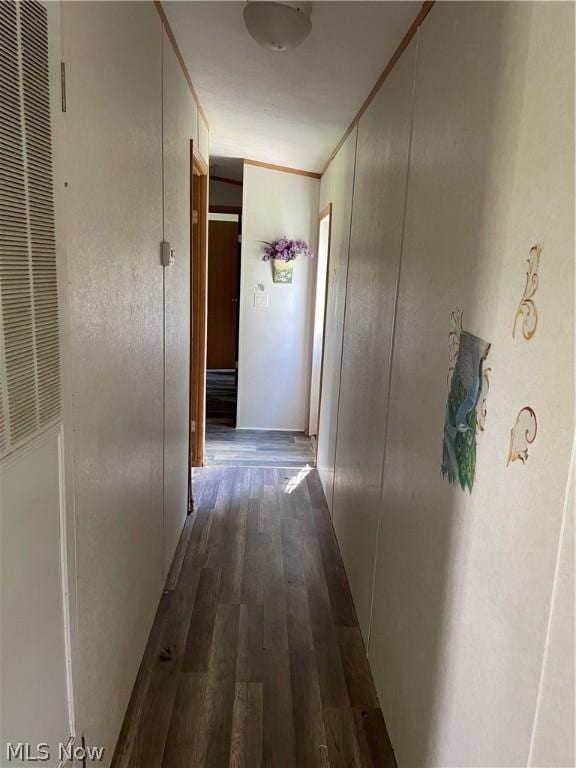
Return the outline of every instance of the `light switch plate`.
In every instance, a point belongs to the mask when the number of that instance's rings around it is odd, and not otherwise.
[[[258,293],[254,293],[254,308],[268,308],[269,304],[269,297],[267,294],[256,292]]]

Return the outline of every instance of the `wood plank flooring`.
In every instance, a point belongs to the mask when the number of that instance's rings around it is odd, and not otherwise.
[[[370,768],[388,768],[396,765],[375,691],[340,555],[316,471],[244,468],[207,468],[193,471],[195,512],[188,518],[160,606],[125,719],[113,763],[114,768]]]
[[[256,467],[299,468],[307,465],[314,466],[315,461],[314,452],[310,438],[302,432],[246,430],[238,430],[220,424],[206,423],[206,460],[208,466],[233,466]]]
[[[214,370],[208,369],[206,373],[206,418],[207,424],[212,423],[226,425],[233,428],[235,424],[237,401],[237,393],[236,370]]]

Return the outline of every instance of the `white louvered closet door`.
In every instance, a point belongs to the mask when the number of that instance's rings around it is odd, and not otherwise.
[[[0,358],[0,458],[33,437],[60,417],[61,399],[58,300],[56,265],[48,56],[47,15],[44,6],[33,0],[17,3],[12,0],[3,0],[0,4]]]
[[[51,758],[42,765],[58,766],[58,743],[66,743],[74,732],[70,640],[67,594],[66,517],[64,498],[64,435],[62,418],[57,259],[54,201],[52,120],[58,115],[54,91],[58,91],[60,23],[58,3],[42,3],[35,0],[0,0],[0,585],[0,766],[5,764],[8,743],[29,742],[34,756],[36,743],[50,743]],[[26,764],[15,758],[9,765]]]

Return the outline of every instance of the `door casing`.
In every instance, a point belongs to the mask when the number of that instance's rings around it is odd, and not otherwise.
[[[208,166],[199,154],[195,143],[191,141],[191,197],[191,251],[190,255],[191,263],[190,374],[190,467],[203,467],[205,462],[206,336],[207,338],[207,236],[208,214]],[[193,503],[191,483],[191,477],[189,483],[190,509]]]
[[[326,328],[327,308],[329,285],[330,258],[331,250],[332,227],[332,202],[320,211],[318,221],[318,243],[320,240],[320,229],[322,221],[328,217],[329,219],[326,267],[326,279],[324,301],[324,310],[322,336],[322,347],[320,369],[318,403],[316,436],[313,442],[315,457],[317,460],[318,448],[318,443],[320,432],[321,407],[322,403],[322,393],[324,369],[325,344]]]

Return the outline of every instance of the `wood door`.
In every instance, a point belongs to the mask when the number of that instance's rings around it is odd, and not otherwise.
[[[208,270],[208,322],[207,369],[235,369],[237,358],[238,305],[240,281],[240,262],[238,238],[239,230],[239,221],[209,220]]]

